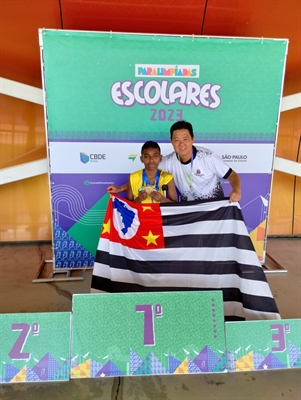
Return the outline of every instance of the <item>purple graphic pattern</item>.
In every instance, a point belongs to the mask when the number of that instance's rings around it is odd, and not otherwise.
[[[29,382],[34,382],[41,381],[40,379],[35,372],[31,369],[27,367],[26,372],[26,381]]]
[[[182,361],[179,360],[171,356],[168,357],[169,367],[169,373],[172,374],[173,374],[176,369],[181,365]]]
[[[299,360],[300,360],[301,354],[301,350],[296,347],[290,340],[289,343],[289,348],[290,360],[290,364],[293,365]]]
[[[55,264],[57,268],[87,268],[93,266],[95,257],[87,250],[66,233],[62,228],[55,224],[54,225],[54,250]]]
[[[135,375],[136,370],[138,369],[143,362],[142,358],[136,353],[131,349],[130,350],[130,375]]]
[[[274,354],[270,353],[269,353],[267,357],[263,360],[261,364],[259,365],[258,370],[265,369],[277,369],[286,368],[286,364],[285,366]]]
[[[220,361],[219,357],[213,352],[209,346],[205,346],[202,351],[198,354],[194,360],[194,363],[199,367],[202,372],[211,372],[216,364],[216,363]]]

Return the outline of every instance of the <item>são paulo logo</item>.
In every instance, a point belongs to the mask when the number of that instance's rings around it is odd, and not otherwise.
[[[84,152],[80,152],[80,160],[83,164],[87,164],[89,162],[97,162],[101,161],[106,160],[106,154],[93,153],[89,154],[88,154]]]
[[[213,110],[220,106],[221,100],[218,92],[222,86],[216,83],[205,82],[201,84],[194,80],[200,77],[200,65],[181,65],[135,64],[135,78],[139,79],[134,81],[128,80],[114,82],[111,87],[111,98],[116,105],[123,107],[130,107],[136,104],[145,105],[154,105],[160,102],[165,105],[171,105],[177,103],[184,106],[199,106]]]
[[[247,162],[248,156],[245,154],[235,154],[231,155],[229,154],[225,154],[221,156],[224,161],[233,162],[231,161]]]

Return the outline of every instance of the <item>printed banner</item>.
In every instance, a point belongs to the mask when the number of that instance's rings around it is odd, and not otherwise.
[[[46,103],[50,164],[51,198],[53,214],[54,260],[55,268],[89,267],[93,265],[100,226],[96,230],[96,221],[102,221],[107,204],[106,187],[113,183],[117,185],[126,183],[128,174],[142,167],[139,158],[142,144],[148,140],[158,141],[162,147],[162,155],[173,151],[169,141],[169,128],[176,121],[184,119],[193,124],[196,143],[214,150],[240,175],[242,182],[242,199],[240,203],[248,229],[259,259],[263,261],[265,248],[266,228],[274,150],[287,47],[287,40],[236,38],[192,37],[41,30],[40,37]],[[224,190],[226,197],[230,191],[230,185],[225,180]],[[85,239],[87,235],[91,238],[90,247]]]
[[[206,372],[226,372],[226,362],[222,294],[219,290],[214,292],[158,293],[104,294],[78,295],[73,296],[73,308],[71,378],[92,378],[112,376],[128,376],[174,374],[190,374]]]
[[[228,368],[229,372],[244,371],[281,369],[292,368],[301,368],[301,319],[289,319],[291,320],[259,321],[238,322],[232,323],[230,322],[226,323],[226,338],[227,346]]]
[[[63,312],[55,312],[53,313],[15,314],[0,314],[0,335],[1,339],[0,344],[0,383],[34,382],[57,381],[64,381],[69,380],[70,372],[70,347],[71,313]]]

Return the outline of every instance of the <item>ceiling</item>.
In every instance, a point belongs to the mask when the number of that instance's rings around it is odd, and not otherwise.
[[[283,38],[289,39],[289,44],[284,91],[284,95],[292,94],[301,91],[301,0],[136,0],[0,0],[0,77],[6,78],[37,87],[42,88],[38,34],[38,28],[95,31],[131,32],[138,33],[173,34],[188,34],[212,36]]]

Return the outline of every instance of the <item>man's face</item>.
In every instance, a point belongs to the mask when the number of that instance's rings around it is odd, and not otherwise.
[[[188,130],[189,129],[179,129],[181,130],[177,130],[173,131],[171,142],[175,151],[179,156],[182,161],[185,162],[191,159],[192,153],[192,147],[194,142],[194,138],[192,138]]]
[[[144,149],[140,158],[141,162],[144,164],[146,169],[149,170],[157,170],[158,166],[162,159],[159,149],[155,148],[147,148],[149,149]]]

